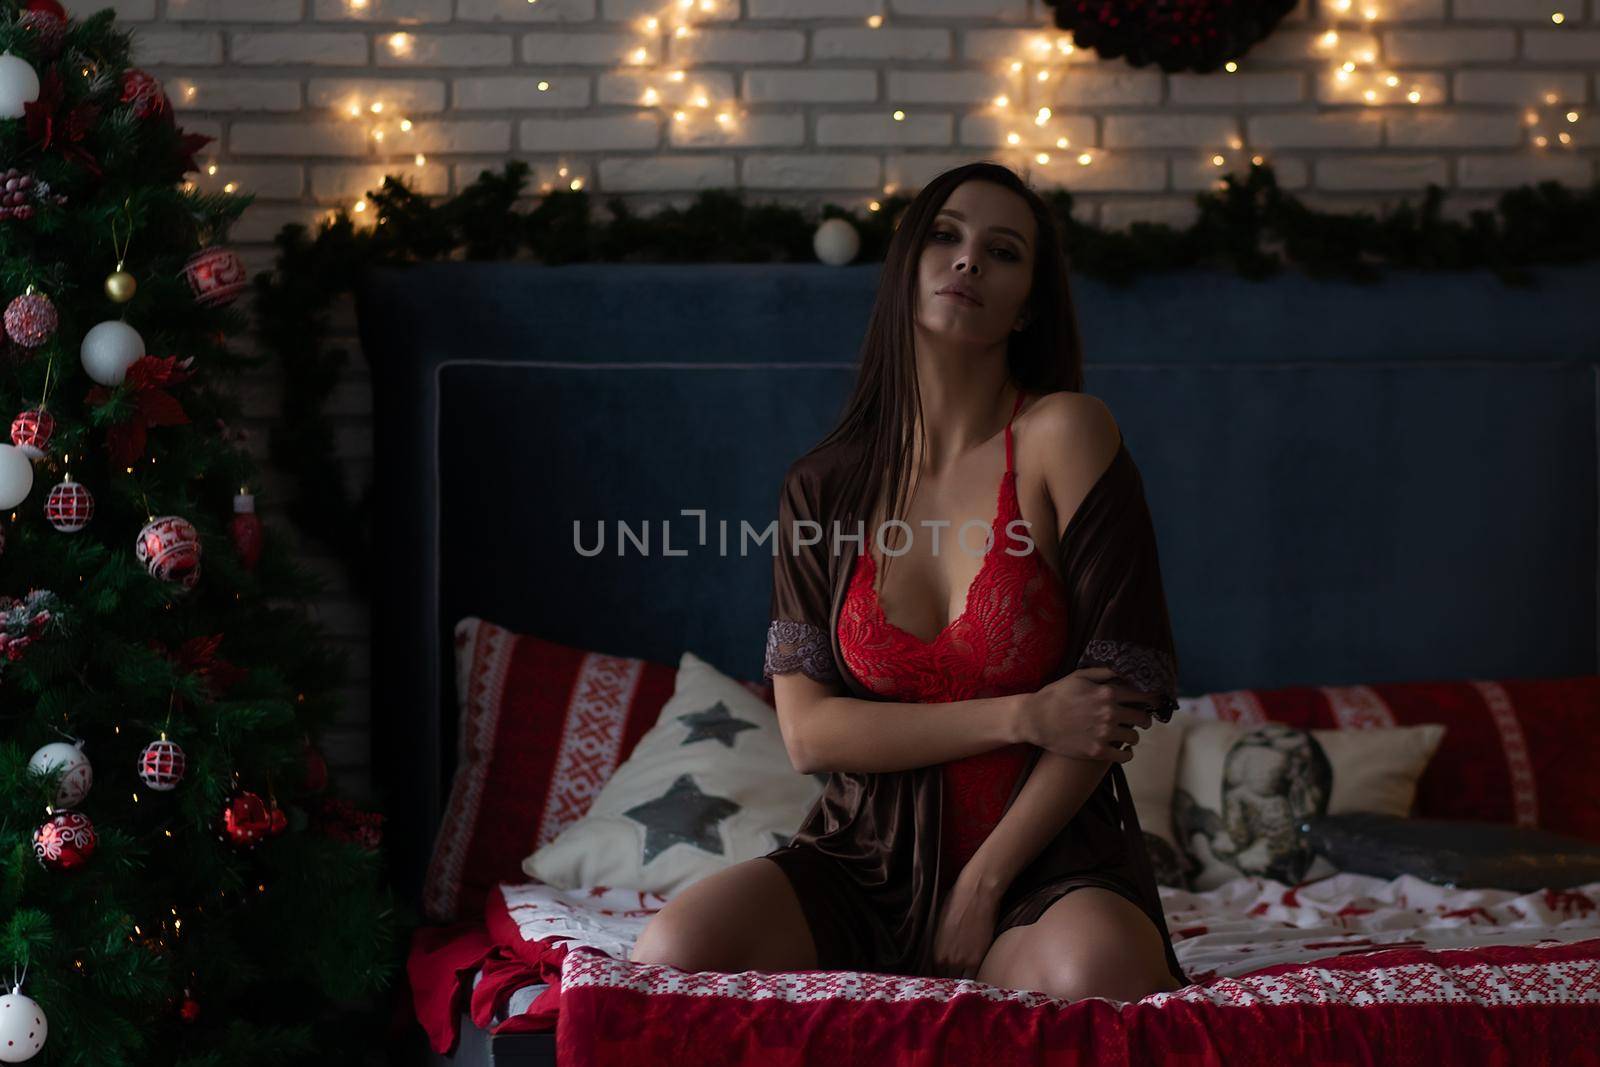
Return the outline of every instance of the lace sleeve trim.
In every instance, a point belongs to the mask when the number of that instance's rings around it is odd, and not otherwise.
[[[1151,709],[1155,718],[1164,723],[1168,722],[1177,706],[1176,693],[1176,662],[1172,655],[1163,651],[1129,642],[1097,639],[1089,641],[1075,669],[1093,666],[1109,666],[1126,682],[1141,691],[1156,694],[1160,703]]]
[[[766,643],[763,676],[766,681],[776,674],[800,672],[823,684],[840,681],[827,633],[819,627],[802,621],[777,619],[770,622]]]

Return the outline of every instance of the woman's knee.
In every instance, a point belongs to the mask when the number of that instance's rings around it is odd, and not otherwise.
[[[762,857],[736,864],[690,885],[667,903],[645,926],[628,957],[635,962],[670,965],[688,971],[789,970],[815,966],[815,949],[784,870]]]
[[[1058,999],[1073,1001],[1094,997],[1101,997],[1120,1002],[1132,1002],[1156,992],[1176,988],[1178,984],[1169,973],[1154,974],[1121,954],[1091,951],[1066,953],[1040,968],[1034,983],[1028,986]]]

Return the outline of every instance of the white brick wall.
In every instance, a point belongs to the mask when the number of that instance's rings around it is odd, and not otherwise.
[[[425,193],[451,193],[510,157],[529,161],[536,191],[580,182],[600,198],[624,193],[638,211],[688,202],[699,190],[723,185],[813,208],[825,201],[867,206],[875,195],[919,185],[943,169],[974,158],[998,157],[1027,172],[1034,184],[1075,189],[1083,217],[1113,226],[1144,218],[1184,225],[1194,216],[1193,195],[1259,155],[1276,167],[1280,183],[1319,208],[1379,210],[1435,181],[1449,189],[1448,213],[1490,206],[1501,190],[1544,177],[1582,186],[1596,179],[1600,126],[1590,115],[1600,88],[1600,0],[1356,0],[1341,14],[1334,0],[1306,0],[1230,74],[1168,74],[1061,48],[1044,0],[700,0],[684,9],[667,0],[66,0],[78,16],[111,4],[135,34],[135,61],[163,79],[187,127],[219,138],[201,157],[217,170],[198,179],[208,189],[231,183],[258,198],[232,237],[254,272],[271,264],[270,238],[287,221],[313,222],[332,206],[350,206],[387,173],[408,174]],[[367,788],[366,618],[329,560],[312,558],[337,590],[319,609],[351,651],[360,678],[330,756],[358,791]],[[337,404],[341,446],[357,489],[371,469],[370,410],[359,361]],[[261,441],[275,410],[269,374],[252,383],[250,406]],[[343,306],[336,338],[354,347],[353,321]],[[694,30],[677,37],[670,16],[683,9]],[[651,15],[663,20],[654,34],[640,28]]]

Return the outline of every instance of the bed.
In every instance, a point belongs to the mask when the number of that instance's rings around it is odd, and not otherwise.
[[[1488,274],[1397,274],[1373,288],[1288,275],[1263,283],[1191,271],[1117,289],[1079,280],[1074,291],[1087,354],[1085,389],[1108,402],[1138,463],[1154,515],[1185,694],[1277,686],[1588,676],[1598,671],[1597,374],[1600,345],[1588,308],[1600,268],[1539,270],[1537,289],[1508,289]],[[451,627],[472,614],[563,643],[671,663],[687,648],[743,678],[759,678],[772,574],[768,556],[574,557],[569,543],[574,519],[668,517],[687,507],[760,525],[771,519],[785,466],[828,429],[848,390],[879,270],[876,266],[446,263],[373,271],[357,289],[360,335],[374,376],[379,583],[374,598],[375,761],[388,823],[385,852],[398,886],[415,902],[458,756]],[[1600,991],[1600,882],[1551,897],[1345,874],[1301,888],[1264,881],[1196,895],[1163,888],[1163,904],[1183,962],[1207,981],[1133,1006],[1090,1000],[1070,1007],[979,984],[839,972],[699,976],[627,962],[623,946],[658,903],[603,886],[576,902],[529,881],[491,894],[483,915],[419,932],[435,972],[454,979],[451,1056],[430,1052],[430,1063],[579,1065],[655,1061],[805,1063],[839,1057],[939,1063],[919,1041],[933,1034],[951,1063],[1003,1033],[1035,1062],[1137,1061],[1160,1052],[1194,1064],[1314,1052],[1333,1030],[1392,1053],[1406,1034],[1453,1033],[1455,1049],[1413,1044],[1407,1054],[1462,1057],[1523,1030],[1568,1048],[1595,1047]],[[533,937],[532,920],[587,910],[577,928]]]

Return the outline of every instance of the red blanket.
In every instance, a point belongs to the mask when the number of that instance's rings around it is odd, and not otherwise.
[[[1122,1005],[1095,998],[1067,1004],[1035,994],[956,980],[905,978],[859,972],[687,973],[670,967],[623,962],[583,946],[567,958],[556,1042],[560,1067],[758,1065],[762,1067],[834,1067],[855,1062],[880,1067],[983,1064],[1160,1064],[1190,1067],[1283,1067],[1287,1064],[1600,1064],[1600,939],[1562,945],[1497,947],[1463,950],[1389,950],[1263,969]]]

